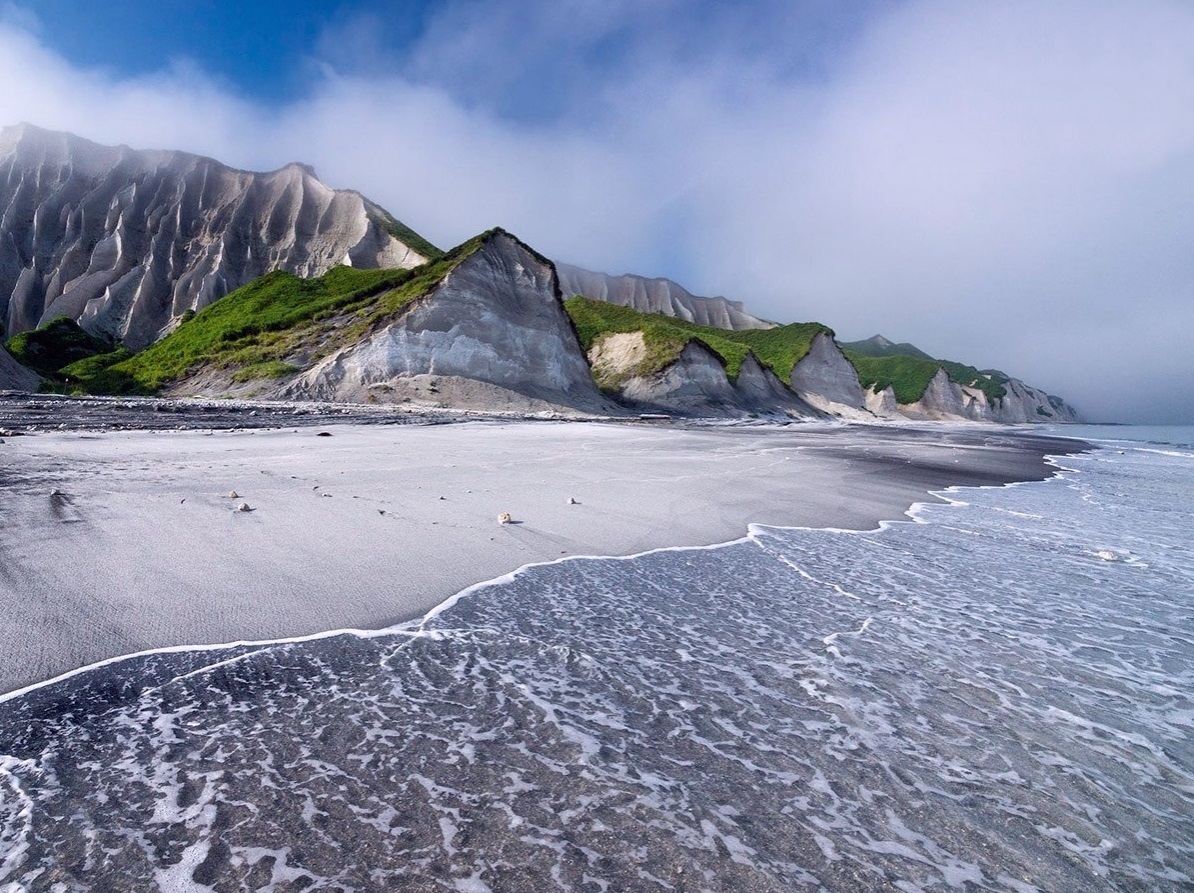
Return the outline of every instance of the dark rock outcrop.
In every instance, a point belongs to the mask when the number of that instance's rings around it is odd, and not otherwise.
[[[40,382],[39,376],[16,361],[4,348],[0,346],[0,390],[27,391],[36,391]]]

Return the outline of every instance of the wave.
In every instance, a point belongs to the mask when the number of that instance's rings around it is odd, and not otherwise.
[[[1188,503],[1190,474],[1167,456],[1105,452],[1067,458],[1051,482],[951,491],[867,532],[757,526],[743,539],[710,547],[656,550],[627,558],[582,557],[529,566],[456,595],[416,623],[385,631],[138,655],[6,699],[0,717],[0,882],[30,889],[225,887],[310,885],[346,889],[675,889],[748,890],[936,888],[969,884],[980,889],[1132,889],[1189,883],[1194,873],[1186,819],[1194,802],[1194,758],[1188,736],[1194,686]],[[1101,561],[1099,548],[1139,556],[1141,564]]]

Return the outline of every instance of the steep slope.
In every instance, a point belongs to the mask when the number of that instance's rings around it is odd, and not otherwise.
[[[900,415],[917,420],[960,420],[989,421],[1016,424],[1042,422],[1078,422],[1078,413],[1062,400],[995,370],[982,371],[964,364],[909,355],[869,356],[847,351],[849,358],[858,371],[869,409],[881,415],[890,415],[893,403]]]
[[[856,370],[835,342],[831,332],[820,332],[813,340],[806,355],[790,370],[789,379],[792,389],[804,400],[823,412],[847,418],[866,418],[869,414]]]
[[[698,325],[657,313],[645,313],[626,307],[576,296],[565,303],[593,366],[594,377],[603,390],[636,407],[700,415],[741,415],[749,413],[778,413],[798,417],[820,417],[820,413],[799,398],[783,382],[807,352],[815,338],[829,330],[815,323],[756,330],[729,331]]]
[[[0,391],[10,390],[15,391],[37,391],[41,379],[33,372],[16,361],[4,348],[0,346]]]
[[[283,397],[309,399],[390,402],[423,398],[459,407],[530,409],[561,407],[590,412],[607,412],[614,408],[600,395],[561,299],[554,265],[515,238],[501,230],[488,233],[462,254],[435,285],[361,339],[329,355],[283,389]]]
[[[366,268],[410,268],[438,255],[438,250],[356,192],[333,190],[319,181],[310,168],[294,163],[269,174],[235,170],[210,159],[175,151],[144,151],[102,146],[74,136],[22,125],[0,130],[0,315],[10,334],[26,331],[61,315],[79,321],[89,332],[137,350],[155,341],[189,310],[198,310],[265,273],[281,269],[304,277],[319,276],[341,263]]]
[[[561,300],[552,264],[507,233],[497,229],[472,239],[440,258],[410,271],[370,271],[339,267],[316,279],[304,280],[287,273],[275,272],[229,295],[181,323],[172,333],[135,356],[94,357],[61,370],[94,393],[240,394],[266,398],[392,403],[416,402],[487,409],[536,410],[562,408],[590,412],[617,411],[598,391]]]
[[[747,314],[741,303],[721,297],[702,297],[694,295],[674,281],[663,278],[648,278],[629,274],[613,276],[565,264],[558,264],[561,289],[566,297],[580,296],[632,308],[645,313],[659,313],[704,326],[733,330],[770,328],[775,325]]]

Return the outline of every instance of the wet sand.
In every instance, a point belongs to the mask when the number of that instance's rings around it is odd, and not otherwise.
[[[742,537],[750,524],[870,528],[883,519],[896,519],[931,489],[1041,479],[1053,473],[1044,456],[1078,449],[1082,444],[985,426],[757,426],[687,427],[668,424],[474,421],[452,424],[327,424],[312,427],[205,430],[41,430],[0,443],[0,679],[1,694],[107,658],[153,648],[290,637],[343,628],[376,629],[421,615],[456,591],[530,563],[579,554],[627,555],[656,547],[711,544]],[[500,512],[510,512],[515,523],[498,525]]]

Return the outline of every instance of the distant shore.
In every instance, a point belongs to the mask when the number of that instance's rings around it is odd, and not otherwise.
[[[1045,456],[1081,450],[1083,443],[992,426],[745,425],[708,427],[646,423],[471,421],[454,424],[359,424],[320,416],[318,426],[171,430],[93,430],[113,425],[35,423],[36,434],[6,437],[0,447],[0,612],[0,694],[104,659],[153,648],[290,637],[341,628],[379,628],[419,616],[459,590],[524,565],[579,554],[625,555],[660,547],[713,544],[745,536],[748,524],[869,529],[943,488],[1042,479],[1054,473]],[[239,408],[249,423],[268,421]],[[0,427],[13,427],[0,406]],[[514,523],[497,523],[504,511]]]

